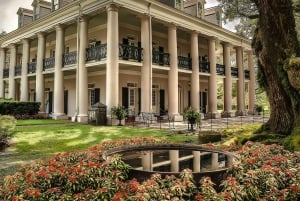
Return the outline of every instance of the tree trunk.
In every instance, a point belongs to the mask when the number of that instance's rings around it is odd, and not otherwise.
[[[259,13],[259,18],[257,30],[253,42],[255,53],[258,59],[260,75],[259,81],[265,89],[269,99],[271,111],[270,118],[267,124],[272,132],[289,135],[292,130],[299,115],[299,103],[297,103],[299,99],[299,93],[292,88],[288,80],[287,74],[283,68],[284,64],[290,57],[299,55],[299,48],[297,38],[297,33],[295,27],[292,4],[290,0],[254,0],[257,6]]]

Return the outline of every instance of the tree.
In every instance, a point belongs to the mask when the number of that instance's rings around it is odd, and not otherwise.
[[[256,20],[255,29],[252,46],[258,61],[258,79],[259,83],[266,91],[266,93],[269,98],[271,111],[270,118],[265,128],[269,128],[273,132],[289,135],[299,118],[300,110],[300,94],[294,89],[289,81],[287,73],[284,67],[288,62],[290,58],[299,56],[300,51],[295,20],[300,10],[300,6],[299,0],[296,0],[294,6],[290,0],[218,0],[225,11],[225,16],[229,19],[234,19],[234,17],[241,17],[247,19]],[[294,15],[294,10],[296,14]]]

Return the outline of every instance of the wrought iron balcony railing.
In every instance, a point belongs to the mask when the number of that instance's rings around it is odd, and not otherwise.
[[[76,64],[77,60],[77,51],[75,51],[73,52],[65,53],[63,56],[63,64],[64,66],[69,65]]]
[[[45,58],[44,61],[43,65],[44,69],[44,70],[54,68],[55,62],[55,57],[51,57],[49,58]]]
[[[36,71],[36,62],[32,62],[28,64],[28,74],[33,73],[37,72]]]
[[[248,70],[244,70],[244,73],[245,79],[250,79],[250,71]]]
[[[225,65],[221,64],[216,64],[216,71],[217,75],[225,75]]]
[[[107,57],[107,44],[99,44],[101,45],[94,46],[86,49],[86,61],[94,61],[92,60],[99,61]]]
[[[166,66],[170,65],[170,54],[168,53],[161,52],[157,51],[153,51],[152,54],[152,63],[155,64],[162,65],[160,66],[165,66],[166,64]]]
[[[17,65],[16,67],[15,65],[15,76],[20,76],[22,71],[22,66],[21,65]]]
[[[143,49],[139,47],[124,44],[120,44],[119,47],[119,56],[121,59],[128,60],[132,60],[140,62],[142,61],[142,51]]]
[[[8,78],[9,76],[9,68],[5,68],[3,71],[3,78]]]
[[[193,69],[192,68],[192,64],[191,66],[192,59],[189,57],[178,56],[178,67],[181,68],[189,70]]]
[[[199,61],[199,72],[208,73],[210,73],[210,63],[206,61],[200,60]]]
[[[238,68],[234,67],[231,67],[231,76],[234,77],[238,77]]]

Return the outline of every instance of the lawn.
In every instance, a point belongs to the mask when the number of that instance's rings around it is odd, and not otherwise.
[[[188,141],[197,141],[196,135],[174,134],[174,131],[153,129],[127,126],[116,126],[112,127],[108,126],[96,126],[73,123],[69,121],[52,120],[18,120],[17,123],[16,132],[12,140],[13,145],[6,150],[5,154],[0,152],[0,184],[2,181],[2,176],[13,173],[19,168],[20,164],[31,162],[40,158],[46,158],[60,152],[65,152],[77,150],[82,150],[93,145],[99,144],[104,140],[111,140],[129,138],[143,136],[150,136],[158,138],[165,138],[171,141],[181,142]]]

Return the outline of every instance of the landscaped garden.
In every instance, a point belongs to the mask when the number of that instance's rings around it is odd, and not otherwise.
[[[123,162],[121,156],[116,155],[108,162],[103,159],[102,154],[107,150],[116,147],[162,143],[198,143],[198,137],[188,133],[153,129],[122,126],[110,127],[99,127],[78,124],[67,121],[57,121],[48,119],[44,120],[18,120],[12,140],[13,144],[0,157],[1,178],[6,175],[10,175],[1,180],[0,200],[150,200],[261,200],[298,200],[300,196],[300,155],[290,152],[277,145],[266,145],[248,142],[244,146],[238,145],[232,146],[232,142],[243,134],[244,138],[250,138],[254,130],[258,129],[259,125],[246,126],[242,128],[236,127],[225,130],[221,142],[230,146],[218,144],[219,148],[235,153],[239,158],[223,178],[224,180],[220,186],[215,186],[208,177],[204,177],[199,181],[195,181],[190,170],[184,170],[179,177],[169,176],[163,177],[157,173],[147,180],[141,181],[134,179],[127,179],[130,168],[127,164]],[[208,144],[209,148],[216,145]]]

